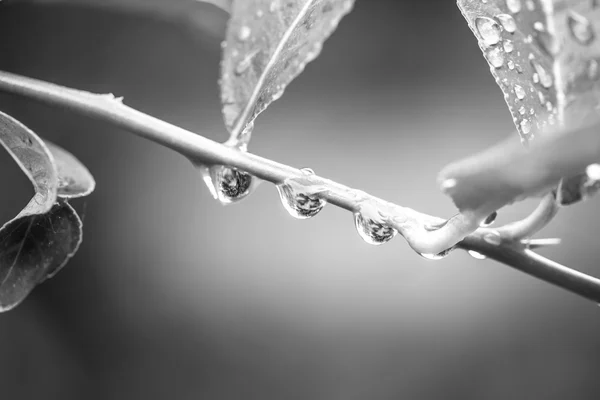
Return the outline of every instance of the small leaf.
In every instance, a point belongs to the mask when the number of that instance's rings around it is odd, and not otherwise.
[[[47,213],[52,208],[57,198],[58,184],[58,175],[52,155],[42,140],[32,131],[11,116],[0,112],[0,142],[13,158],[34,186],[35,193],[33,198],[17,217]]]
[[[272,102],[279,98],[288,84],[301,73],[307,63],[317,57],[325,40],[333,33],[341,18],[351,10],[354,0],[238,0],[233,3],[226,39],[222,64],[221,93],[225,123],[231,134],[229,144],[239,147],[246,146],[250,138],[251,125],[255,118]]]
[[[67,202],[55,204],[48,214],[38,215],[29,215],[18,217],[4,225],[0,230],[0,312],[10,310],[19,304],[31,291],[34,287],[45,280],[54,276],[76,252],[82,240],[82,223],[77,214]]]
[[[68,199],[87,196],[93,192],[95,188],[95,180],[89,171],[75,156],[58,146],[46,140],[44,142],[52,154],[54,158],[58,173],[58,197]]]

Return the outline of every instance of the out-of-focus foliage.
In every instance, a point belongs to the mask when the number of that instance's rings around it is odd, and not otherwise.
[[[77,250],[81,242],[82,235],[81,230],[82,224],[77,214],[66,201],[70,198],[86,196],[94,190],[95,182],[88,170],[72,155],[57,145],[46,143],[32,131],[15,119],[0,112],[0,142],[13,158],[33,184],[36,194],[23,210],[13,219],[0,228],[0,312],[10,310],[20,303],[36,285],[53,276],[61,269]]]

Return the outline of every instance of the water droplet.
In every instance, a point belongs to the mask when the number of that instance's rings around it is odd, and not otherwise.
[[[526,110],[524,106],[521,106],[518,111],[520,113],[518,114],[524,115],[526,114]]]
[[[485,17],[477,17],[475,23],[478,31],[485,44],[489,46],[497,44],[501,38],[501,29],[499,25],[493,19]]]
[[[359,235],[366,243],[374,245],[380,245],[386,243],[396,236],[398,232],[393,228],[386,224],[387,217],[381,214],[377,207],[369,202],[365,201],[359,205],[359,211],[354,214],[355,226]]]
[[[421,256],[426,259],[431,260],[435,260],[435,261],[443,259],[447,257],[455,248],[456,247],[452,247],[437,254],[417,253]]]
[[[256,16],[256,17],[260,19],[261,18],[263,17],[264,13],[260,8],[258,11],[257,9]]]
[[[593,59],[589,61],[587,69],[588,73],[588,78],[591,80],[597,80],[599,76],[599,64],[597,60]]]
[[[514,62],[511,60],[509,60],[507,64],[509,69],[512,70],[514,70],[515,66]]]
[[[238,202],[247,197],[252,191],[254,178],[248,173],[232,168],[223,166],[212,167],[213,180],[217,194],[217,197],[223,205]]]
[[[504,63],[504,56],[500,48],[494,48],[487,52],[487,56],[490,63],[493,67],[498,69],[502,67]]]
[[[245,25],[241,27],[238,33],[238,39],[241,41],[245,41],[249,39],[251,35],[251,30],[247,25],[246,27]]]
[[[508,14],[500,14],[495,17],[500,21],[500,22],[506,31],[510,33],[514,33],[516,31],[517,27],[516,22],[512,16]]]
[[[447,179],[442,182],[441,187],[442,192],[446,193],[450,190],[454,188],[457,184],[457,183],[456,179]]]
[[[540,91],[536,92],[538,93],[538,98],[540,102],[541,105],[544,105],[546,101],[544,94]]]
[[[586,173],[589,179],[595,181],[600,181],[600,165],[598,164],[590,164],[586,169]]]
[[[535,21],[533,25],[534,30],[538,31],[539,32],[543,32],[545,31],[545,27],[543,23],[539,21]]]
[[[529,11],[534,11],[535,9],[535,4],[533,0],[526,0],[526,6]]]
[[[488,216],[480,225],[480,227],[487,227],[493,224],[495,221],[497,217],[497,212],[494,212]]]
[[[484,255],[478,252],[471,250],[469,250],[468,253],[470,256],[474,258],[480,260],[484,260],[488,258]]]
[[[269,12],[273,13],[274,12],[276,11],[278,7],[277,0],[273,0],[269,5]]]
[[[280,196],[281,201],[286,211],[293,217],[299,219],[306,219],[311,218],[318,214],[324,207],[328,203],[323,199],[319,198],[314,194],[320,189],[316,187],[311,187],[310,181],[299,178],[285,180],[283,184],[277,186]],[[306,168],[301,170],[306,176],[315,175],[311,169]]]
[[[515,85],[514,87],[514,91],[516,96],[519,100],[523,100],[525,98],[526,94],[526,92],[523,87],[519,85]]]
[[[588,19],[580,14],[573,11],[572,10],[569,14],[567,21],[570,31],[575,40],[584,45],[589,45],[593,41],[595,37],[595,33],[593,27]]]
[[[530,120],[526,119],[521,120],[520,125],[521,129],[524,134],[529,134],[531,130],[531,124]]]
[[[514,45],[512,41],[508,39],[503,42],[503,47],[505,52],[510,53],[514,50]]]
[[[506,0],[506,5],[508,9],[511,13],[518,13],[520,12],[522,7],[521,0]]]
[[[448,224],[449,220],[446,220],[440,223],[430,224],[426,224],[424,225],[424,229],[427,231],[434,231],[438,230],[442,228],[446,225]]]
[[[496,231],[492,231],[485,234],[484,233],[483,239],[488,243],[493,245],[498,246],[502,243],[502,238],[500,234]]]
[[[553,86],[553,80],[552,75],[547,72],[538,62],[532,59],[531,58],[530,62],[535,72],[538,76],[538,80],[542,85],[545,88],[549,88]]]

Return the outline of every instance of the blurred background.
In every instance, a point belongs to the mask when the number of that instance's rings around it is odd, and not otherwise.
[[[355,231],[350,213],[331,206],[311,221],[298,221],[287,216],[272,185],[264,182],[251,197],[236,206],[223,207],[212,199],[191,164],[176,153],[105,124],[10,96],[0,94],[0,106],[41,135],[73,152],[96,175],[97,192],[76,206],[84,216],[84,242],[78,254],[57,277],[39,286],[19,308],[0,316],[0,398],[9,399],[463,399],[596,399],[600,388],[600,309],[595,305],[495,262],[476,260],[459,251],[442,261],[423,260],[399,238],[381,248],[364,244]],[[354,12],[345,18],[320,55],[256,123],[250,151],[298,167],[310,167],[322,175],[423,212],[448,217],[456,210],[435,184],[436,173],[447,163],[489,146],[514,130],[509,112],[472,35],[453,1],[358,0]],[[221,142],[227,138],[220,112],[218,84],[220,49],[228,15],[213,6],[177,1],[169,14],[131,12],[101,7],[22,4],[0,6],[0,69],[82,89],[124,96],[126,104]],[[599,276],[598,243],[600,215],[596,200],[563,211],[543,234],[564,238],[561,246],[542,253],[571,267]],[[33,194],[29,183],[5,152],[0,152],[0,218],[11,219]],[[525,216],[536,204],[533,200],[500,211],[499,224]]]

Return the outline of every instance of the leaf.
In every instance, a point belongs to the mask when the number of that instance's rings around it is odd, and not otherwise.
[[[11,116],[0,112],[0,142],[13,158],[32,183],[35,191],[34,197],[20,213],[18,217],[40,214],[50,211],[56,201],[58,189],[58,174],[52,155],[42,140],[32,131]]]
[[[461,212],[472,212],[476,218],[481,219],[504,206],[527,197],[548,192],[558,185],[560,178],[576,176],[588,166],[600,159],[600,130],[597,119],[593,119],[583,126],[576,129],[550,131],[539,137],[527,147],[521,146],[516,135],[492,147],[472,156],[446,166],[439,174],[440,183],[445,192],[450,195]]]
[[[225,124],[230,133],[229,144],[244,148],[249,141],[254,119],[272,102],[279,98],[288,84],[303,71],[307,63],[316,58],[320,52],[324,41],[332,34],[342,17],[352,9],[353,0],[239,0],[234,2],[228,27],[222,63],[221,94]]]
[[[77,158],[67,151],[56,145],[46,140],[45,143],[52,154],[54,158],[58,174],[58,189],[57,193],[59,198],[69,199],[87,196],[93,192],[96,184],[94,179],[89,171]]]
[[[481,219],[490,210],[539,193],[540,188],[547,190],[550,179],[555,185],[563,177],[573,176],[584,170],[574,171],[570,169],[588,156],[589,150],[565,140],[561,136],[592,129],[591,121],[597,120],[600,96],[599,72],[600,44],[596,34],[600,28],[600,9],[594,0],[496,0],[480,1],[458,0],[458,4],[475,35],[493,74],[504,95],[523,143],[530,146],[534,137],[550,136],[549,140],[534,151],[524,152],[515,146],[505,146],[501,152],[496,148],[449,166],[440,173],[439,179],[461,211],[471,213]],[[518,177],[508,175],[516,171],[504,160],[512,160],[513,164],[535,168],[543,165],[550,169],[545,171],[521,169]],[[547,155],[542,154],[542,149],[551,149],[557,164],[565,166],[563,170],[550,166]],[[554,141],[563,144],[564,153],[550,143]],[[478,182],[477,190],[468,184]],[[526,160],[533,157],[541,157],[541,160]],[[584,153],[578,154],[576,148]]]
[[[44,143],[37,135],[15,119],[0,112],[0,141],[31,181],[35,190],[35,195],[26,207],[13,219],[0,228],[0,312],[10,310],[20,303],[36,285],[53,276],[61,269],[77,250],[81,242],[82,234],[82,224],[76,212],[63,200],[57,203],[58,198],[67,199],[89,195],[94,190],[95,182],[88,170],[71,154],[58,146],[48,142]]]
[[[16,218],[5,225],[0,230],[0,312],[7,311],[17,306],[31,291],[34,287],[45,280],[54,276],[76,252],[82,240],[82,223],[77,214],[67,202],[55,204],[49,213],[42,215],[29,215]]]

